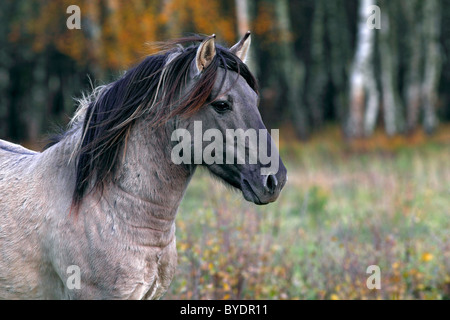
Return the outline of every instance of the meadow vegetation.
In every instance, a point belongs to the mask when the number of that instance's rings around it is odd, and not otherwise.
[[[266,206],[256,206],[243,200],[239,193],[231,191],[215,180],[205,170],[199,170],[190,185],[177,215],[177,243],[179,262],[176,276],[165,299],[450,299],[450,127],[442,127],[431,140],[420,133],[407,137],[387,138],[381,131],[369,140],[344,142],[337,127],[330,127],[307,142],[295,142],[287,137],[280,144],[280,150],[288,171],[289,181],[277,202]],[[366,268],[371,265],[378,265],[381,270],[381,290],[369,290],[366,285],[367,277]]]

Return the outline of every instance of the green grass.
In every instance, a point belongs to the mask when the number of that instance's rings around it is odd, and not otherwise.
[[[215,181],[205,171],[198,171],[190,185],[177,217],[177,243],[179,259],[178,270],[165,299],[450,299],[450,144],[439,141],[410,145],[406,143],[390,148],[375,147],[356,151],[337,138],[320,138],[310,142],[283,144],[281,150],[282,156],[288,170],[289,181],[277,202],[266,206],[256,206],[245,201],[239,193],[231,191]],[[369,290],[366,285],[368,265],[378,265],[381,269],[381,290]]]

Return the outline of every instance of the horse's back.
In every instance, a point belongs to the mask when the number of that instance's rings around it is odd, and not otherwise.
[[[34,155],[38,153],[36,152],[28,149],[20,145],[16,144],[3,140],[0,139],[0,157],[10,156],[17,155]]]
[[[27,158],[32,158],[39,153],[28,149],[20,145],[16,144],[0,139],[0,183],[8,178],[10,175],[23,170],[23,166],[27,166],[26,161],[21,161]]]

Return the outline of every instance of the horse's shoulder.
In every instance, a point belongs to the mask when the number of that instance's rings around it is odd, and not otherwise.
[[[0,152],[12,153],[22,155],[33,155],[38,153],[24,147],[20,145],[16,144],[3,140],[0,139]]]

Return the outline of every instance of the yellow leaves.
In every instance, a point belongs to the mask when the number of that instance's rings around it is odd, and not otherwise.
[[[231,289],[230,285],[226,282],[224,282],[223,285],[223,290],[226,291],[230,291]]]
[[[450,284],[450,275],[446,274],[448,275],[445,275],[445,282],[446,284]]]
[[[422,283],[421,283],[417,285],[416,289],[421,291],[425,289],[425,285]]]
[[[330,296],[330,300],[340,300],[339,296],[336,294],[331,294]]]
[[[414,268],[409,271],[409,275],[414,276],[417,274],[418,274],[418,273],[417,269]]]
[[[180,243],[177,243],[178,247],[178,249],[182,252],[186,251],[188,248],[188,244],[184,242]]]
[[[272,30],[273,26],[274,16],[273,17],[274,10],[273,6],[272,6],[268,4],[265,4],[258,7],[258,13],[255,20],[254,25],[255,34],[260,35],[264,35],[268,33]]]
[[[207,34],[216,33],[220,41],[230,44],[236,42],[234,9],[225,11],[221,8],[224,4],[217,0],[201,0],[197,1],[177,0],[165,1],[164,4],[139,0],[130,2],[113,0],[103,1],[80,0],[76,3],[81,9],[82,30],[69,30],[66,26],[65,22],[68,16],[66,12],[67,7],[73,3],[68,0],[42,2],[36,9],[37,13],[30,19],[11,24],[11,31],[9,35],[9,41],[16,42],[31,35],[33,51],[42,51],[48,46],[54,46],[61,52],[71,57],[80,64],[95,64],[103,69],[122,69],[127,68],[147,54],[144,44],[180,36],[188,32]]]
[[[422,262],[428,262],[432,260],[434,259],[432,258],[434,258],[432,254],[428,252],[426,252],[422,254],[421,259]]]
[[[236,40],[235,29],[235,24],[234,11],[229,12],[232,14],[224,14],[221,2],[214,0],[200,0],[196,1],[178,0],[172,0],[164,4],[157,17],[157,23],[166,30],[168,37],[177,37],[184,33],[189,32],[204,34],[210,34],[215,33],[220,41],[230,44]]]

